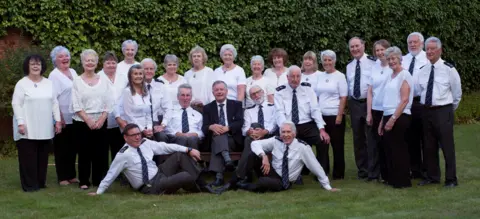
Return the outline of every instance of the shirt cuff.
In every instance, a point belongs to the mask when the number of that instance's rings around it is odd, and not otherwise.
[[[325,190],[331,190],[332,188],[330,184],[326,184],[328,185],[322,185]]]
[[[24,125],[25,123],[23,119],[17,119],[17,124],[20,125]]]

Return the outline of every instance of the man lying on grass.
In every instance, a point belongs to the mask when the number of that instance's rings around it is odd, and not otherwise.
[[[99,185],[97,192],[88,193],[91,195],[96,195],[103,194],[121,172],[123,171],[126,177],[134,189],[145,194],[173,194],[181,188],[190,192],[200,192],[200,191],[218,194],[221,192],[211,189],[200,176],[201,171],[198,167],[196,161],[200,159],[200,151],[175,144],[169,144],[162,142],[156,142],[142,138],[142,134],[139,128],[136,124],[128,124],[125,128],[123,133],[126,144],[118,153],[112,163],[106,176]],[[155,163],[152,159],[154,155],[165,155],[170,153],[170,156],[164,163],[157,167]]]

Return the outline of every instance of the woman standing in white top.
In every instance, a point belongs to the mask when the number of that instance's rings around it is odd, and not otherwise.
[[[402,188],[411,187],[409,154],[408,150],[408,146],[405,140],[405,132],[409,126],[410,122],[411,106],[413,99],[413,80],[411,74],[401,66],[402,56],[402,51],[397,47],[390,47],[385,52],[389,66],[393,71],[390,77],[388,77],[384,88],[384,96],[382,105],[383,109],[383,117],[378,129],[379,135],[383,135],[383,139],[385,144],[385,153],[388,175],[387,183],[395,188]]]
[[[93,186],[98,186],[108,170],[108,146],[106,141],[106,122],[108,115],[113,109],[114,99],[112,94],[114,90],[106,77],[95,74],[95,70],[98,63],[98,55],[93,49],[86,49],[81,54],[81,60],[84,71],[80,76],[74,79],[72,93],[72,108],[75,113],[73,117],[73,122],[75,133],[75,140],[78,145],[79,154],[78,163],[80,186],[81,189],[88,189],[90,185],[90,175],[91,177]]]
[[[209,67],[205,66],[208,59],[208,57],[205,51],[202,47],[196,46],[190,51],[189,56],[189,60],[193,67],[193,68],[186,72],[184,75],[187,82],[192,88],[192,99],[191,106],[198,111],[202,111],[203,106],[214,100],[211,89],[213,82],[213,70]]]
[[[128,80],[126,75],[119,74],[116,72],[117,68],[117,64],[118,60],[115,54],[111,51],[107,51],[103,58],[103,69],[97,73],[99,76],[109,78],[108,83],[113,87],[114,91],[112,95],[114,99],[114,107],[112,112],[108,114],[107,123],[107,130],[106,141],[110,148],[110,154],[112,162],[118,152],[125,143],[120,128],[124,128],[128,123],[121,118],[121,112],[117,106],[117,105],[121,104],[121,96],[124,90],[128,84]]]
[[[70,67],[70,53],[68,49],[62,46],[57,46],[51,51],[50,56],[55,68],[49,75],[48,79],[52,81],[56,94],[56,98],[58,99],[61,116],[62,132],[56,135],[53,140],[54,149],[55,165],[57,175],[57,179],[60,185],[68,185],[72,183],[78,183],[76,170],[76,161],[77,149],[71,145],[75,144],[73,140],[72,121],[73,114],[70,110],[72,93],[71,95],[73,79],[78,76],[75,70]]]
[[[179,64],[179,60],[177,56],[169,54],[165,56],[164,63],[165,73],[158,78],[159,80],[163,81],[167,89],[168,94],[169,98],[172,102],[172,107],[174,107],[178,105],[177,93],[178,87],[182,84],[187,83],[183,76],[177,74]]]
[[[280,48],[275,48],[270,51],[268,58],[267,58],[272,67],[265,70],[264,75],[272,84],[275,88],[279,86],[287,83],[287,77],[288,69],[286,65],[288,61],[288,55],[286,51],[284,49]]]
[[[46,64],[44,59],[38,55],[31,55],[26,58],[23,63],[23,69],[25,77],[18,81],[15,87],[12,99],[12,105],[14,113],[13,121],[14,137],[18,152],[20,178],[22,187],[25,192],[32,192],[46,187],[46,180],[49,148],[51,141],[55,133],[60,133],[62,128],[60,112],[55,90],[52,82],[42,76],[46,69]],[[52,122],[52,114],[55,121],[55,131]]]
[[[318,96],[318,87],[317,89],[318,76],[322,72],[318,71],[318,65],[317,58],[316,54],[312,51],[309,51],[304,54],[303,58],[302,67],[301,66],[302,71],[301,82],[306,82],[312,85],[312,87],[317,94]]]
[[[138,45],[136,41],[131,39],[124,41],[122,44],[122,52],[124,56],[124,60],[117,64],[117,73],[121,74],[126,76],[131,66],[135,64],[139,64],[136,60],[135,62],[135,57],[138,51]]]
[[[368,149],[367,151],[370,162],[368,165],[368,180],[371,181],[375,180],[386,179],[388,174],[386,170],[385,155],[384,147],[382,144],[382,138],[378,134],[378,127],[383,116],[383,110],[382,105],[384,94],[383,89],[387,78],[391,76],[392,70],[388,65],[388,62],[384,54],[386,49],[390,47],[390,43],[387,41],[382,39],[374,43],[373,48],[373,52],[377,59],[377,63],[372,68],[372,72],[371,81],[367,84],[369,85],[367,93],[367,116],[366,121],[368,126],[371,126],[368,142]]]
[[[227,85],[228,90],[227,99],[235,100],[243,102],[245,97],[246,87],[246,77],[245,72],[243,68],[235,64],[234,61],[237,56],[237,51],[233,45],[229,44],[226,44],[221,47],[220,52],[220,56],[222,60],[223,65],[214,70],[215,75],[213,81],[219,80],[224,81]]]
[[[274,98],[273,96],[275,91],[274,88],[271,83],[269,83],[268,79],[263,76],[262,73],[264,69],[264,60],[262,56],[256,55],[251,58],[250,67],[251,65],[252,74],[253,75],[248,78],[247,79],[247,83],[246,87],[247,91],[254,86],[257,85],[264,91],[265,97],[264,95],[264,100],[266,100],[270,103],[274,103]],[[246,104],[246,108],[256,105],[250,96],[251,95],[247,95]]]
[[[344,74],[335,69],[336,55],[332,50],[326,50],[321,52],[320,56],[325,72],[319,73],[316,88],[323,119],[326,123],[325,130],[329,135],[333,152],[333,160],[334,158],[332,175],[333,179],[343,179],[345,174],[344,142],[345,132],[345,118],[344,111],[346,104],[348,92],[348,88],[346,78]],[[326,174],[329,174],[330,166],[328,153],[330,145],[322,143],[322,147],[323,151],[317,151],[317,157]]]

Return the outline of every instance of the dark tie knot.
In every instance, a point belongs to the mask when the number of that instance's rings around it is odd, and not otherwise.
[[[186,108],[182,108],[183,111],[186,111]]]
[[[222,107],[226,104],[219,104],[219,107],[222,108],[224,108]]]
[[[258,105],[260,109],[261,108],[264,107],[262,105]]]
[[[360,61],[358,59],[356,64],[359,65],[360,63]]]
[[[296,93],[296,89],[293,89],[293,93],[295,94]]]
[[[149,83],[147,86],[148,91],[149,90],[151,89],[151,85]]]

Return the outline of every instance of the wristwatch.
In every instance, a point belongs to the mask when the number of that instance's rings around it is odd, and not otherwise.
[[[394,120],[398,119],[397,118],[396,116],[392,114],[391,118]]]
[[[189,146],[187,149],[187,154],[189,155],[192,150],[191,146],[190,148]]]

